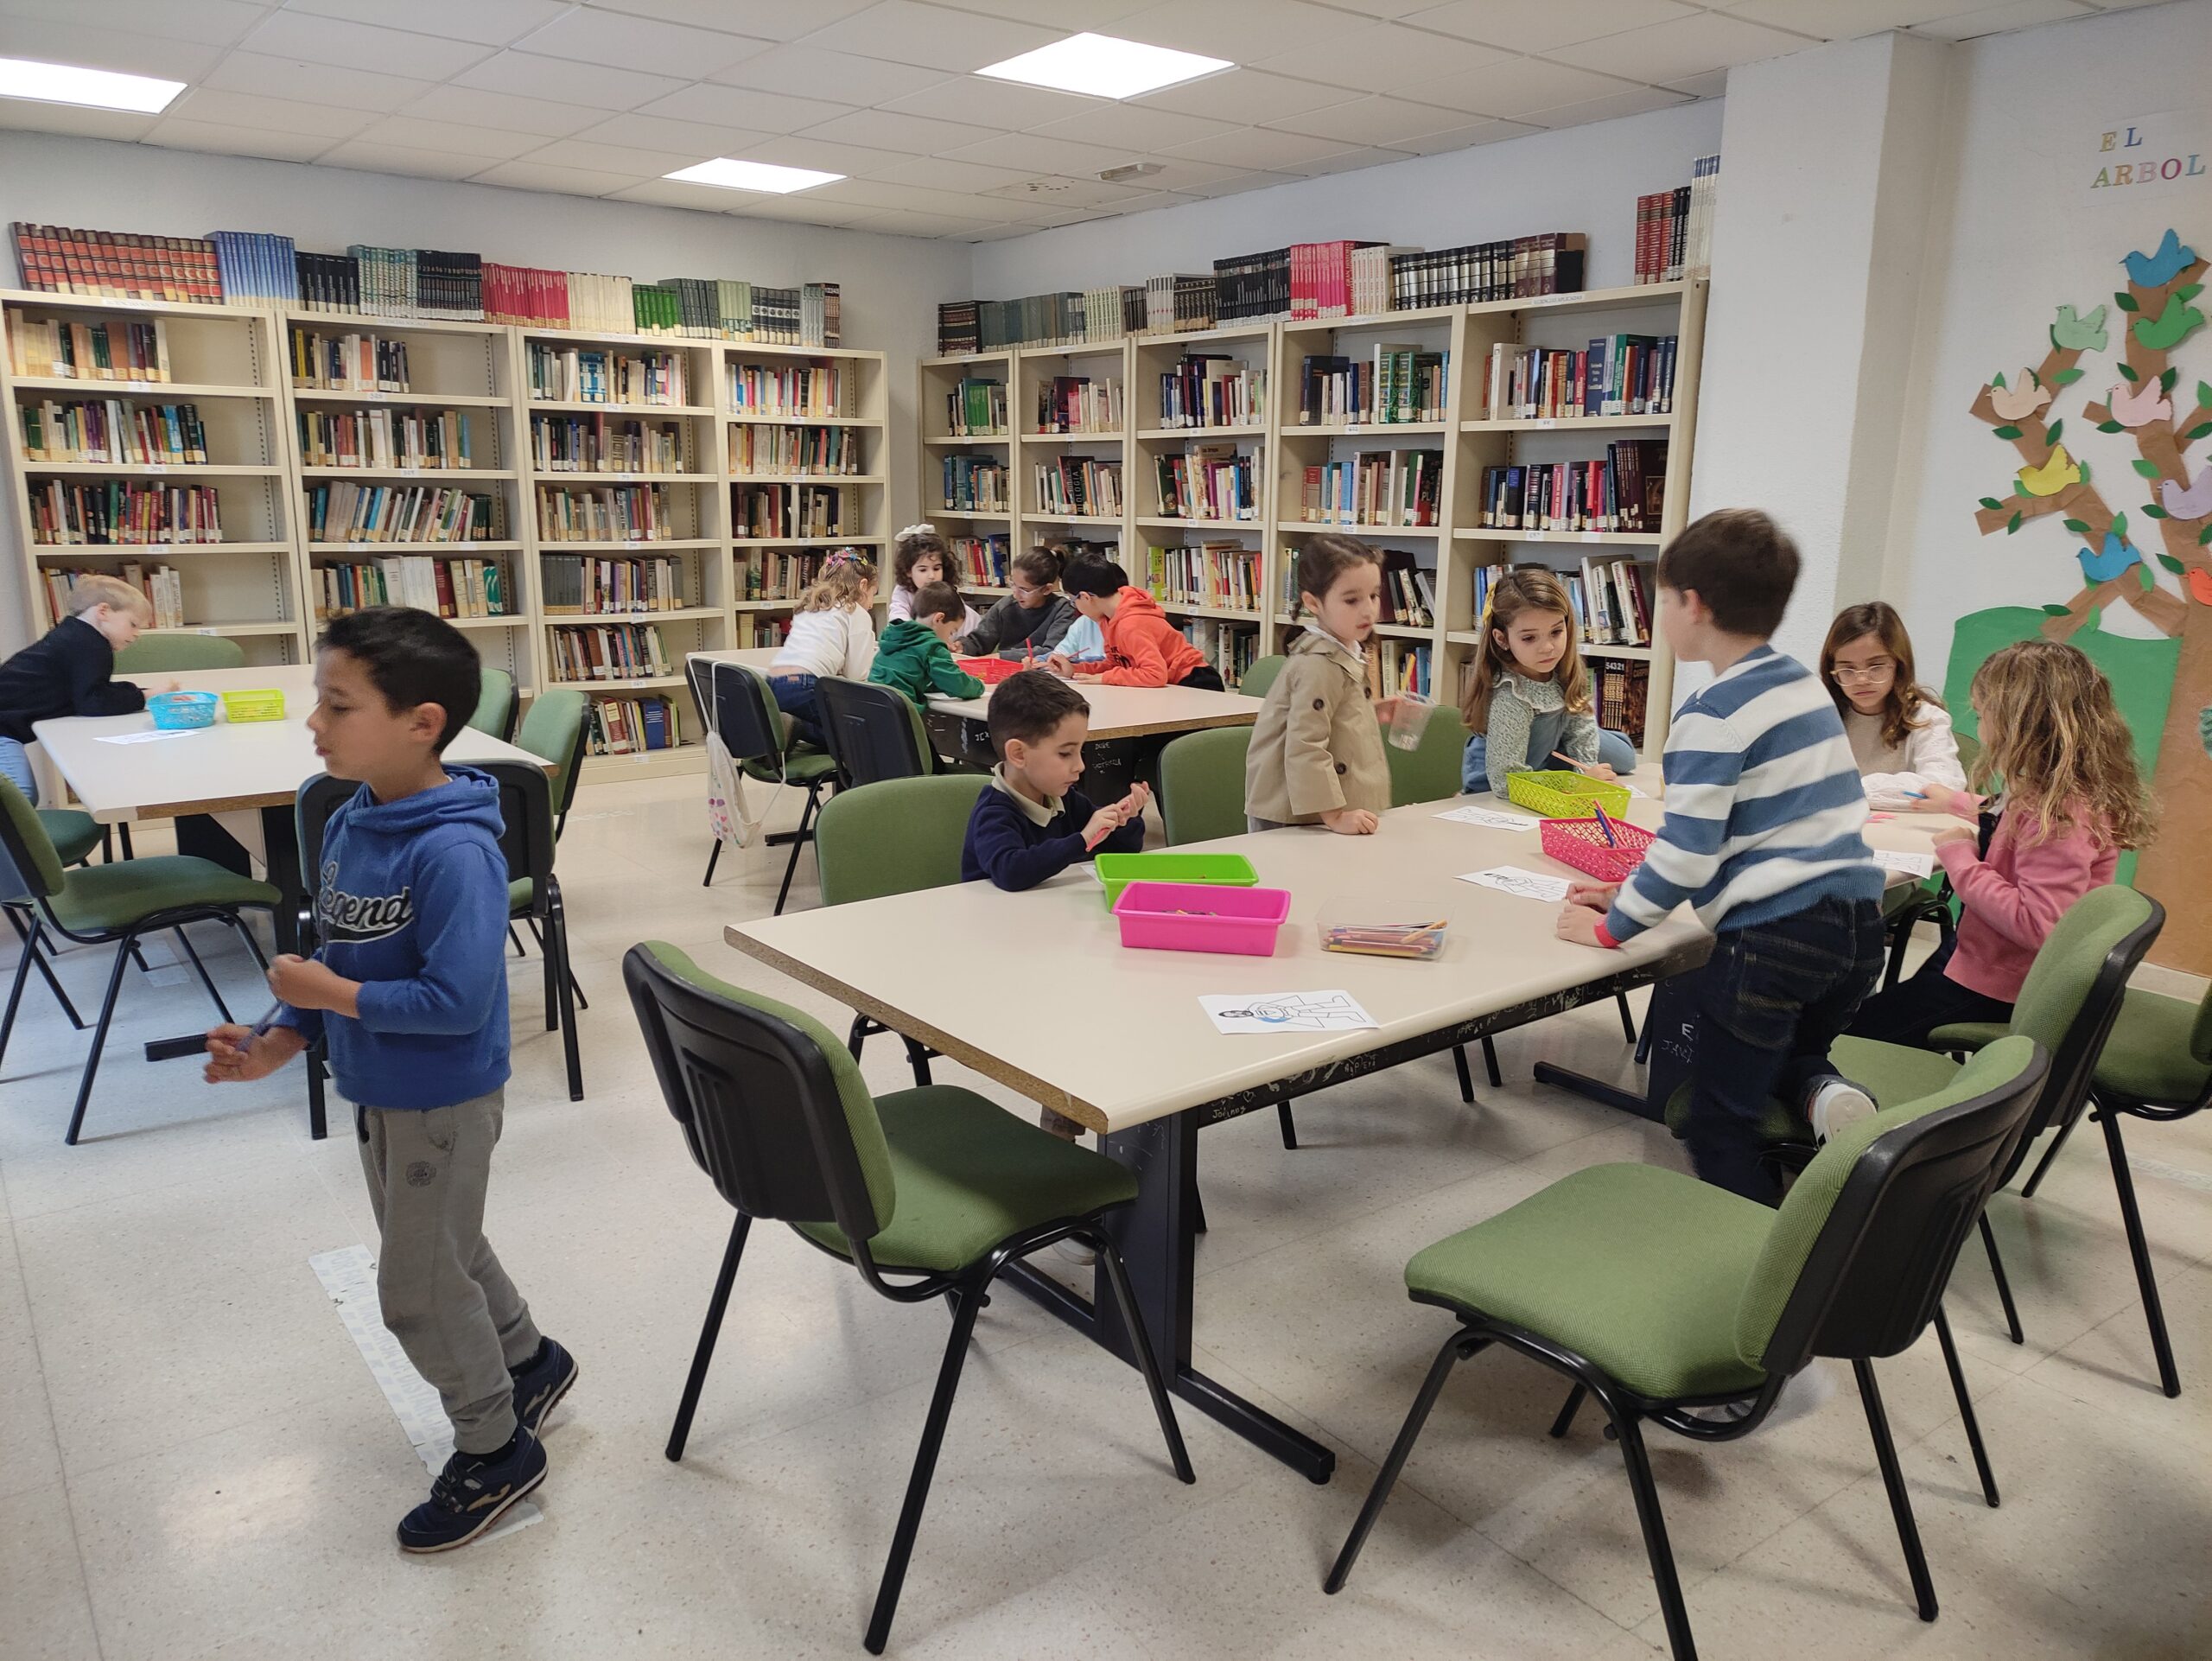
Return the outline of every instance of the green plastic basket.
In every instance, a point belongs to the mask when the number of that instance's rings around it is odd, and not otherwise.
[[[1257,886],[1258,878],[1249,859],[1241,854],[1147,852],[1098,855],[1093,868],[1103,888],[1109,911],[1127,884],[1138,881],[1248,888]]]
[[[1508,793],[1510,801],[1548,818],[1593,818],[1592,804],[1602,805],[1610,815],[1624,816],[1630,797],[1625,786],[1596,780],[1570,770],[1514,772],[1509,775]]]
[[[227,691],[220,695],[226,718],[232,723],[282,720],[285,715],[285,703],[283,690],[276,689],[252,689]]]

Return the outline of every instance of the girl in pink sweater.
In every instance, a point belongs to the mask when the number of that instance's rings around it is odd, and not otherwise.
[[[1983,813],[1983,797],[1929,782],[1923,809],[1982,819],[1981,833],[1955,826],[1936,835],[1935,851],[1964,907],[1954,939],[1929,958],[1910,980],[1861,1005],[1850,1030],[1859,1036],[1917,1045],[1936,1027],[1957,1021],[2007,1021],[2035,955],[2064,912],[2088,890],[2111,881],[2120,852],[2146,841],[2152,825],[2126,729],[2104,677],[2077,647],[2038,638],[2008,646],[1984,661],[1970,690],[1984,748],[1974,773],[1976,785],[2001,778],[2005,794],[2001,816]]]

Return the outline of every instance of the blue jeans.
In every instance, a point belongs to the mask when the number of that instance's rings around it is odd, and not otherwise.
[[[1490,789],[1486,767],[1486,735],[1476,733],[1469,738],[1463,755],[1462,782],[1463,793],[1484,793]],[[1601,728],[1599,733],[1599,760],[1623,775],[1633,771],[1638,761],[1637,752],[1624,735]]]
[[[33,806],[41,799],[37,780],[29,761],[25,745],[13,738],[0,737],[0,776],[15,784]],[[14,863],[4,852],[0,852],[0,898],[11,899],[28,891],[21,878]]]
[[[819,748],[826,748],[820,724],[821,719],[817,692],[817,677],[809,673],[771,675],[768,684],[778,707],[789,719],[790,728],[787,742],[803,741]]]

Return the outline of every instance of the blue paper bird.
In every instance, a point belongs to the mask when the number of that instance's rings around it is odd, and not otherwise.
[[[2107,531],[2101,550],[2094,555],[2085,549],[2078,550],[2081,565],[2088,579],[2094,582],[2101,582],[2119,576],[2141,557],[2139,550],[2118,532]]]
[[[2170,227],[2155,252],[2148,256],[2133,251],[2123,258],[2131,283],[2140,288],[2155,289],[2170,282],[2196,258],[2192,249],[2180,243],[2176,232]]]

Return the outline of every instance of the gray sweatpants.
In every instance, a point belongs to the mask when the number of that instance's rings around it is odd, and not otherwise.
[[[530,1359],[541,1340],[527,1306],[499,1263],[482,1230],[490,1160],[503,1123],[504,1089],[452,1105],[422,1111],[356,1107],[362,1164],[381,1238],[378,1276],[382,1318],[418,1372],[438,1391],[461,1451],[481,1454],[505,1445],[516,1429],[510,1370]]]

